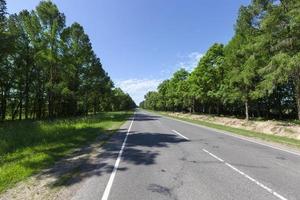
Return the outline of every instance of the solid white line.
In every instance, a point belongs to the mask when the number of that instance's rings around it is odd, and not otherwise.
[[[274,149],[282,151],[295,155],[300,156],[300,154],[296,152],[280,148],[281,147],[275,147],[271,145],[256,141],[254,141],[250,139],[245,138],[246,136],[233,135],[235,134],[233,133],[222,131],[221,130],[208,127],[197,124],[196,124],[189,122],[177,119],[174,118],[161,115],[159,116],[161,116],[171,120],[177,121],[194,126],[195,126],[209,130],[222,134],[224,134],[233,137],[243,140],[253,143],[268,147]]]
[[[119,164],[121,160],[122,154],[124,150],[127,140],[129,134],[133,123],[134,121],[134,115],[133,118],[129,127],[125,138],[122,145],[121,150],[120,150],[112,172],[111,175],[107,184],[101,200],[107,200],[113,183],[116,173],[118,169]],[[134,114],[135,116],[135,113]]]
[[[288,199],[279,194],[270,188],[261,183],[255,179],[251,177],[245,173],[238,169],[234,166],[226,162],[222,159],[206,150],[207,149],[201,149],[205,152],[216,159],[223,163],[227,166],[229,167],[243,176],[256,184],[267,191],[275,196],[281,200],[288,200]]]
[[[187,140],[188,140],[190,139],[186,137],[177,131],[176,130],[172,130],[172,132],[176,133],[178,135]]]

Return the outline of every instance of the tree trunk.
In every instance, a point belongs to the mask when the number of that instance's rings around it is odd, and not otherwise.
[[[53,94],[53,92],[51,90],[53,89],[51,88],[48,92],[48,116],[49,118],[53,118],[54,110]]]
[[[298,96],[297,101],[298,115],[298,120],[300,120],[300,99],[300,95],[298,95],[299,97]]]
[[[97,111],[97,106],[96,99],[94,99],[94,107],[93,112],[95,116]]]
[[[19,120],[22,120],[22,116],[23,104],[23,99],[24,98],[20,97],[20,101],[19,114]]]
[[[40,94],[38,95],[36,96],[37,102],[37,108],[36,117],[37,119],[41,119],[42,117],[42,112],[43,108],[42,110],[43,107],[42,94]],[[40,93],[40,91],[38,92]]]
[[[270,117],[270,104],[269,97],[267,98],[266,107],[266,116],[268,120]],[[267,92],[266,95],[268,95]]]
[[[50,89],[48,89],[48,112],[49,118],[53,118],[54,114],[54,90],[55,78],[54,76],[55,72],[54,67],[55,63],[52,59],[49,64],[50,65],[49,74],[49,82],[51,85]],[[50,51],[51,57],[55,59],[54,47],[54,43],[52,38],[50,38]],[[51,34],[53,28],[51,24],[50,28]]]
[[[212,108],[210,104],[209,106],[209,112],[208,110],[209,114],[210,115],[213,113],[211,112]]]
[[[13,110],[11,111],[12,113],[11,116],[12,114],[12,119],[13,121],[16,117],[20,108],[21,102],[21,100],[17,105],[15,108],[13,105],[11,109]]]
[[[11,104],[11,120],[14,121],[15,117],[15,113],[14,108]]]
[[[245,102],[245,114],[246,118],[245,118],[248,122],[249,118],[249,111],[248,98]]]
[[[195,98],[193,96],[192,105],[192,113],[196,112],[195,111]]]
[[[88,114],[88,101],[87,103],[88,100],[87,93],[85,93],[85,96],[84,107],[86,117]]]
[[[3,100],[3,104],[2,104],[3,106],[2,111],[3,115],[2,119],[4,120],[6,119],[6,115],[8,111],[8,101],[9,101],[8,99],[10,94],[9,93],[9,88],[5,87],[7,88],[4,88]]]
[[[298,118],[300,121],[300,77],[298,81],[296,84],[296,95],[297,109]]]
[[[261,104],[259,102],[257,105],[257,117],[261,117]]]
[[[35,99],[33,102],[33,105],[30,116],[32,120],[33,119],[37,119],[37,102]]]
[[[28,119],[29,105],[29,84],[28,77],[26,77],[27,81],[26,79],[25,88],[24,94],[25,102],[24,109],[25,119]]]
[[[1,120],[4,121],[6,117],[6,113],[7,101],[7,96],[5,92],[4,91],[2,96],[1,103]]]

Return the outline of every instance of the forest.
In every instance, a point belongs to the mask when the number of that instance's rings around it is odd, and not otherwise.
[[[139,106],[143,108],[161,111],[184,112],[191,112],[242,117],[246,119],[252,118],[275,119],[300,119],[300,0],[252,0],[249,6],[240,6],[238,17],[235,26],[235,32],[233,38],[226,44],[216,43],[212,45],[201,59],[196,67],[190,72],[180,68],[170,79],[164,81],[158,86],[157,91],[148,92],[145,96],[145,100]]]
[[[114,84],[109,76],[105,71],[99,59],[93,50],[89,37],[85,32],[83,27],[76,22],[66,27],[66,18],[64,14],[60,12],[56,5],[50,1],[41,1],[34,11],[24,10],[17,14],[8,14],[5,0],[0,0],[0,120],[29,119],[41,119],[85,115],[89,113],[96,113],[102,111],[113,111],[126,110],[134,108],[135,104],[129,95],[125,93],[119,88],[115,88]]]

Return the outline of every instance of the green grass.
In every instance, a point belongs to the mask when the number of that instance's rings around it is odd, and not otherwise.
[[[18,182],[23,180],[47,167],[51,166],[56,161],[71,153],[76,148],[84,146],[93,141],[100,135],[110,135],[121,126],[128,117],[132,115],[132,112],[110,112],[106,113],[102,113],[92,116],[67,119],[63,119],[51,121],[26,121],[4,122],[0,124],[0,193],[11,187]]]
[[[300,120],[290,120],[290,122],[295,124],[300,125]]]
[[[278,143],[293,147],[300,148],[300,140],[295,139],[282,136],[273,135],[257,132],[252,131],[223,125],[213,123],[205,121],[200,120],[196,120],[183,117],[177,117],[169,115],[167,112],[156,112],[156,113],[173,118],[193,123],[212,128],[220,130],[225,131],[244,136],[261,139],[264,140]],[[152,112],[154,111],[149,111]]]

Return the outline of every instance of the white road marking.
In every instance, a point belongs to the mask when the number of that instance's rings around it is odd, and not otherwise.
[[[205,152],[219,161],[223,163],[227,166],[229,167],[243,176],[256,184],[267,191],[275,196],[281,200],[288,200],[288,199],[279,194],[270,188],[264,185],[255,179],[251,177],[245,173],[238,169],[232,165],[226,162],[222,159],[206,150],[207,149],[201,149]]]
[[[221,162],[224,162],[224,160],[211,153],[205,149],[202,149],[202,150],[210,155]]]
[[[295,155],[300,156],[300,154],[296,152],[284,149],[260,142],[245,138],[247,136],[244,136],[234,135],[234,133],[226,132],[216,129],[208,127],[193,123],[177,119],[171,117],[163,116],[165,118],[172,120],[177,121],[194,126],[195,126],[209,130],[222,134],[224,134],[233,137],[243,140],[253,143],[268,147],[274,149],[289,153]],[[161,114],[160,116],[162,116]]]
[[[122,145],[121,150],[120,150],[116,161],[112,172],[108,182],[107,184],[101,200],[107,200],[113,183],[119,165],[121,160],[122,154],[124,150],[127,140],[129,134],[133,123],[134,121],[134,115],[133,118],[129,127],[125,138]],[[135,116],[135,113],[134,114]]]
[[[172,130],[172,132],[176,133],[178,135],[187,140],[188,140],[190,139],[186,137],[177,131],[176,130]]]

